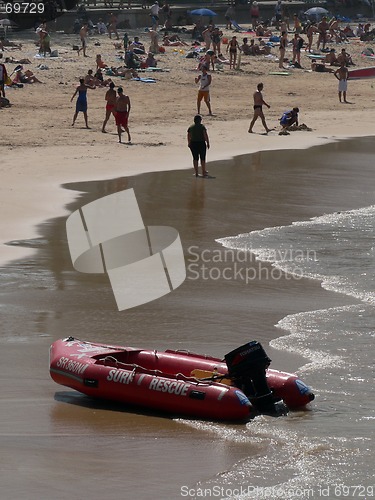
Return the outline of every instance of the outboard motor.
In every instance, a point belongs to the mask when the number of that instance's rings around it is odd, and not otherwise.
[[[286,414],[288,410],[283,402],[276,402],[266,380],[266,370],[272,361],[267,355],[260,343],[256,341],[252,341],[226,354],[225,359],[228,369],[229,377],[233,379],[235,383],[244,393],[259,412],[275,415],[279,415]]]

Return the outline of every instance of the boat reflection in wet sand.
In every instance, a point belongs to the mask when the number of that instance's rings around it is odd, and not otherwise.
[[[50,373],[53,380],[59,384],[72,388],[90,397],[99,398],[169,413],[174,416],[187,416],[202,419],[233,421],[246,421],[260,413],[276,416],[285,415],[288,411],[304,407],[315,398],[309,387],[294,374],[269,369],[270,360],[259,342],[252,341],[236,349],[225,356],[224,360],[204,355],[175,350],[158,351],[108,345],[83,341],[70,337],[53,343],[50,349]]]

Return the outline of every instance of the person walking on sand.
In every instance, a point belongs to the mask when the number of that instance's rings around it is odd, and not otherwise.
[[[116,98],[115,111],[116,112],[115,116],[117,128],[119,140],[119,144],[121,141],[122,126],[127,133],[128,137],[128,143],[132,142],[128,126],[128,120],[131,107],[130,100],[128,96],[123,94],[123,89],[124,88],[120,87],[117,89],[118,97]]]
[[[79,79],[80,85],[77,86],[76,90],[71,99],[71,103],[75,97],[78,93],[78,97],[76,103],[76,110],[73,119],[72,126],[74,126],[77,117],[79,112],[83,112],[86,128],[89,129],[88,122],[88,118],[87,111],[88,107],[87,100],[87,88],[95,89],[97,87],[85,84],[84,78]]]
[[[117,18],[112,12],[111,14],[110,12],[109,17],[108,33],[110,40],[112,37],[112,32],[116,37],[116,39],[119,40],[119,35],[117,29]]]
[[[211,106],[210,101],[210,86],[212,82],[212,78],[210,74],[208,74],[206,66],[202,66],[202,73],[195,78],[195,82],[196,84],[200,83],[200,87],[198,92],[197,103],[197,110],[200,115],[201,101],[204,100],[207,106],[210,116],[212,116]]]
[[[206,127],[201,123],[203,118],[199,114],[194,117],[194,124],[189,127],[187,133],[187,138],[188,146],[191,151],[193,158],[193,165],[196,177],[198,177],[198,169],[199,159],[200,159],[202,171],[202,176],[207,178],[208,174],[206,167],[206,152],[210,147],[209,139]]]
[[[105,95],[106,105],[106,114],[102,127],[102,133],[106,133],[105,127],[112,113],[115,118],[115,111],[116,101],[117,95],[115,89],[114,91],[115,85],[112,81],[109,85],[109,89],[106,93]]]
[[[334,76],[339,80],[338,87],[338,93],[340,104],[342,101],[342,96],[343,98],[344,103],[348,103],[347,99],[346,101],[347,89],[347,83],[349,76],[348,68],[346,67],[345,62],[341,62],[341,66],[334,72]]]
[[[266,123],[264,114],[262,108],[263,105],[267,106],[267,109],[271,107],[264,101],[262,93],[263,87],[263,83],[259,83],[256,90],[253,95],[254,103],[253,110],[254,108],[254,114],[248,130],[249,133],[253,133],[253,127],[258,118],[261,118],[262,123],[267,133],[273,129],[269,129]]]
[[[86,54],[87,43],[88,29],[88,25],[86,24],[84,24],[81,28],[79,33],[82,47],[79,49],[78,50],[78,56],[81,51],[82,51],[84,57],[88,57]]]

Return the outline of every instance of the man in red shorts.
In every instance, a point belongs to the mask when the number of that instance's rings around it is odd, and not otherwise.
[[[128,96],[123,94],[123,90],[121,86],[117,90],[118,96],[116,100],[115,110],[117,111],[115,116],[118,134],[119,140],[119,144],[121,141],[122,126],[128,135],[128,142],[131,143],[131,137],[129,132],[128,123],[128,119],[131,107],[130,100]]]
[[[109,85],[109,89],[106,93],[105,95],[106,105],[106,115],[103,123],[102,130],[103,133],[106,133],[105,127],[112,113],[113,114],[115,118],[115,111],[116,101],[117,97],[116,92],[114,89],[115,85],[112,81]]]

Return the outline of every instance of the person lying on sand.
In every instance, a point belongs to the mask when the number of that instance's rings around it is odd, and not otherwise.
[[[332,73],[335,71],[331,68],[326,67],[323,63],[317,63],[315,59],[313,59],[311,63],[311,70],[315,72],[328,72]]]
[[[124,77],[125,79],[138,78],[138,74],[136,70],[132,68],[120,67],[116,68],[111,66],[110,70],[113,76]]]
[[[0,47],[3,51],[5,47],[6,48],[22,50],[22,44],[18,44],[14,42],[8,40],[3,37],[0,37]]]
[[[26,70],[23,74],[22,69],[20,69],[16,72],[16,76],[13,80],[13,83],[16,84],[21,83],[25,84],[42,83],[33,73],[32,71],[28,70]]]
[[[16,59],[12,57],[6,57],[5,59],[5,63],[12,64],[31,64],[32,62],[27,58],[20,59]]]
[[[188,46],[188,44],[180,39],[180,38],[177,34],[169,35],[167,31],[166,31],[163,38],[163,45],[166,46]]]

